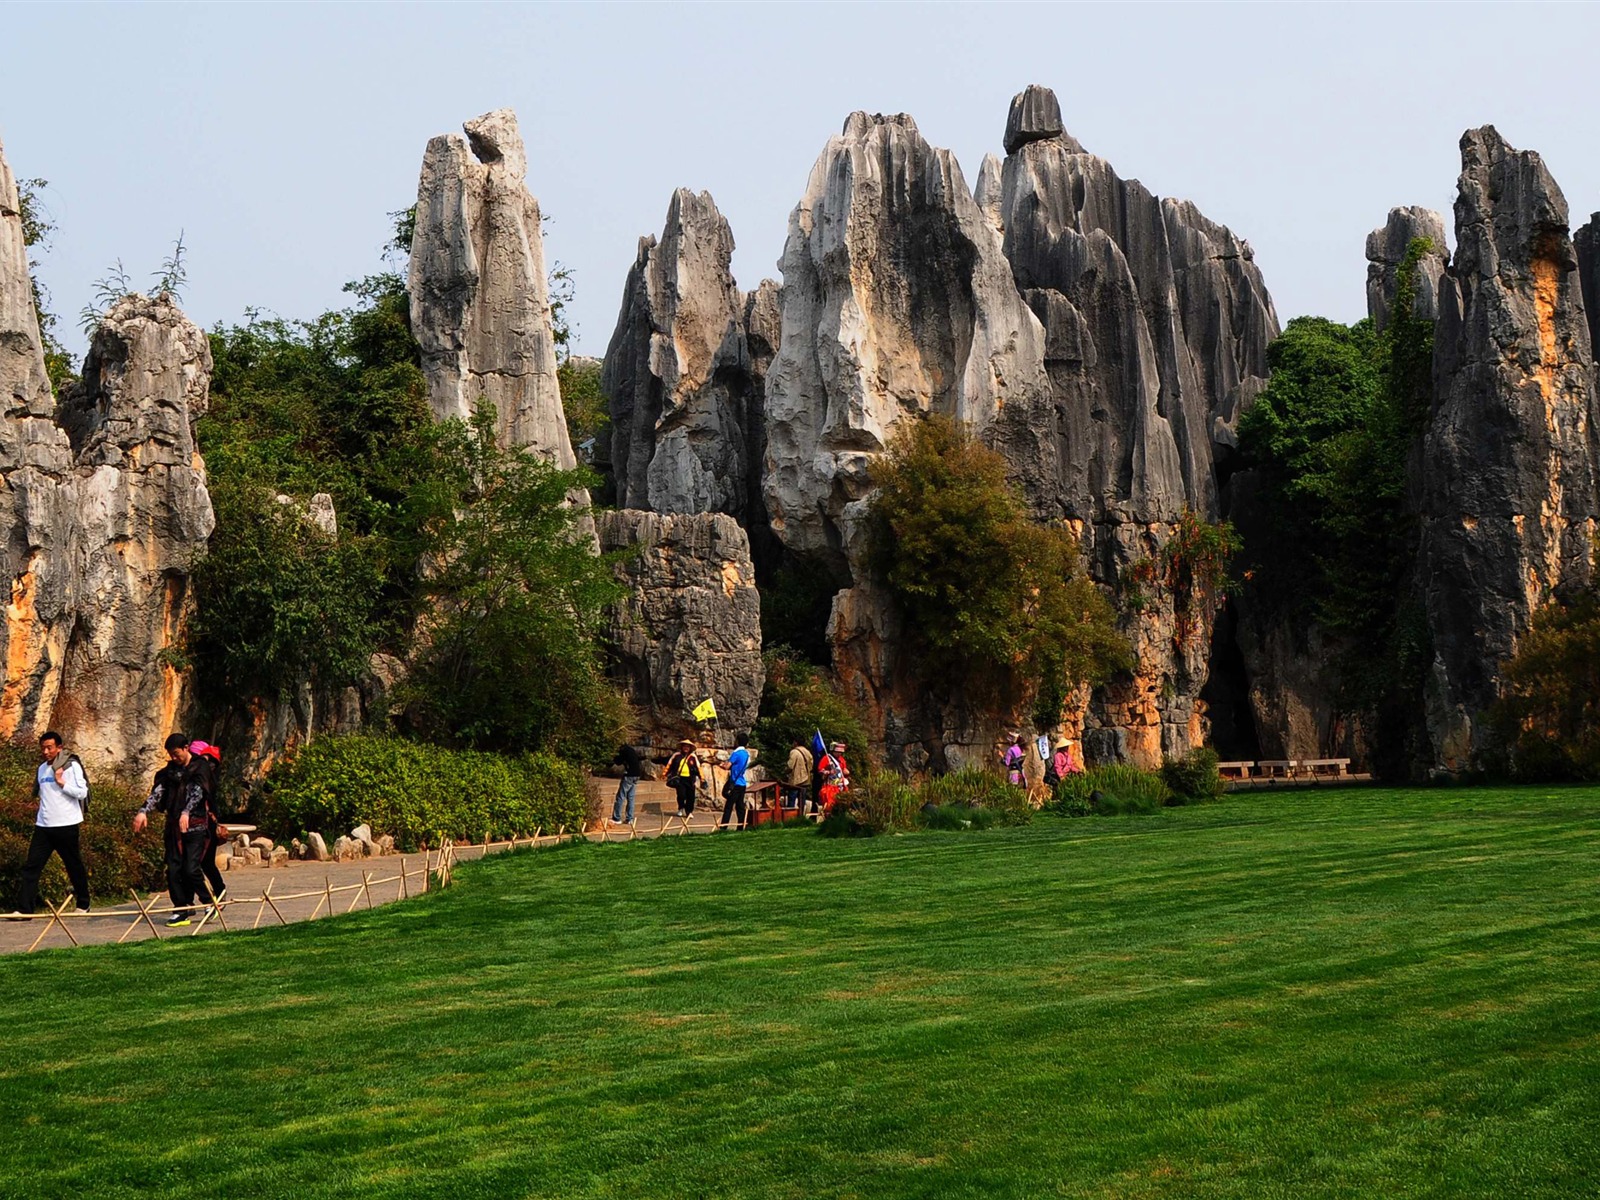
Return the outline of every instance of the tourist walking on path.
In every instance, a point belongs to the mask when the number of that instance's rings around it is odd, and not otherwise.
[[[1002,754],[1002,765],[1007,774],[1008,781],[1017,786],[1024,786],[1023,765],[1026,753],[1021,744],[1022,738],[1020,733],[1014,732],[1009,735],[1010,743]]]
[[[169,751],[179,769],[177,795],[166,808],[168,827],[173,828],[178,862],[176,884],[172,894],[175,911],[165,924],[169,927],[187,926],[191,921],[191,906],[198,901],[208,905],[222,889],[209,886],[203,866],[207,850],[213,843],[213,800],[215,780],[206,742],[198,741],[185,744],[176,735],[168,739]],[[155,796],[154,792],[135,819],[135,828],[140,829]],[[169,886],[174,882],[169,873]]]
[[[178,836],[179,814],[183,805],[183,772],[190,755],[188,748],[189,741],[185,735],[175,733],[167,738],[164,747],[169,761],[156,772],[151,790],[140,809],[132,817],[132,829],[136,834],[143,831],[152,812],[160,811],[164,817],[163,831],[164,857],[169,894],[175,909],[185,907],[190,903],[189,888],[185,882],[182,846]]]
[[[746,735],[740,733],[735,740],[735,748],[728,758],[728,779],[723,788],[725,804],[720,824],[726,829],[730,816],[736,817],[738,829],[745,829],[747,817],[747,806],[746,802],[747,782],[746,774],[749,764],[749,754]]]
[[[88,781],[80,761],[73,754],[64,754],[61,734],[51,730],[40,736],[42,762],[36,774],[35,793],[38,805],[35,826],[22,876],[19,914],[32,914],[36,909],[39,878],[52,853],[59,855],[74,891],[78,912],[86,912],[91,904],[86,867],[81,856],[80,835],[89,793]]]
[[[217,799],[220,777],[220,749],[214,745],[197,740],[189,745],[190,752],[204,772],[210,835],[205,845],[201,860],[201,870],[212,897],[219,902],[224,898],[227,890],[216,862],[216,853],[219,843],[226,835],[217,810]]]
[[[784,808],[792,808],[803,815],[807,805],[807,791],[811,781],[813,766],[813,758],[802,737],[796,737],[789,753],[784,772],[783,804]]]
[[[693,815],[697,788],[700,781],[700,766],[693,741],[687,738],[680,740],[678,750],[669,761],[667,767],[668,781],[676,792],[679,818]]]
[[[626,822],[631,826],[635,820],[635,798],[637,784],[643,774],[643,765],[641,757],[632,745],[623,742],[612,761],[613,765],[622,765],[623,771],[614,800],[611,823],[622,823],[624,802],[626,800]]]

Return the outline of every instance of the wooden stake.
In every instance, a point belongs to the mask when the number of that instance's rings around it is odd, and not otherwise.
[[[45,902],[47,910],[51,913],[51,917],[29,948],[28,953],[33,952],[48,933],[52,926],[58,923],[60,911],[46,900]],[[64,908],[65,904],[64,900],[61,907]]]
[[[325,874],[325,897],[330,918],[334,914],[332,894],[330,881]]]
[[[403,900],[408,898],[409,894],[408,890],[407,869],[406,857],[402,855],[401,873],[400,878],[399,899]]]
[[[274,901],[271,894],[275,880],[269,882],[263,894],[262,899],[265,905],[270,906],[282,925],[286,926],[288,923]]]
[[[136,893],[130,888],[130,892],[136,905],[156,940],[160,940],[160,934],[150,915],[150,906],[154,905],[156,896],[160,893],[153,893],[148,905],[141,903]]]

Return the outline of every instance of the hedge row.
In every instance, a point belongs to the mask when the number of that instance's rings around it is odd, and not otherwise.
[[[299,750],[293,759],[275,767],[266,780],[258,817],[264,828],[282,837],[314,830],[330,840],[365,822],[376,835],[391,834],[403,851],[438,845],[445,838],[475,841],[582,827],[591,810],[581,770],[544,753],[513,757],[481,752],[459,751],[388,737],[353,735],[324,737]]]

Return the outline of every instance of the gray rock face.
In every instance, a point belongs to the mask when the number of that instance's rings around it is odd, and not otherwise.
[[[1013,98],[1009,109],[1003,144],[1008,156],[1030,142],[1051,139],[1060,139],[1070,142],[1076,151],[1082,148],[1065,133],[1059,103],[1052,89],[1038,85],[1030,85]]]
[[[661,239],[641,238],[637,260],[628,277],[619,318],[606,355],[601,387],[611,402],[612,429],[611,459],[619,506],[669,513],[725,512],[749,521],[752,507],[759,507],[763,375],[777,344],[771,284],[747,297],[738,290],[729,267],[735,240],[709,193],[678,189],[672,197]],[[747,332],[749,319],[769,324],[752,339]]]
[[[1367,292],[1368,312],[1379,331],[1387,325],[1397,288],[1397,272],[1415,238],[1427,238],[1433,245],[1434,251],[1423,256],[1418,263],[1413,311],[1418,318],[1436,321],[1439,311],[1439,283],[1448,259],[1443,219],[1437,212],[1419,207],[1406,206],[1391,209],[1385,226],[1369,233],[1366,243],[1366,257],[1368,261]]]
[[[0,157],[0,390],[8,406],[0,421],[0,552],[13,589],[1,636],[6,678],[0,694],[0,736],[27,738],[57,726],[92,766],[105,771],[140,773],[155,760],[184,703],[187,681],[162,652],[180,643],[190,611],[189,574],[215,523],[191,426],[207,407],[211,362],[208,340],[167,298],[126,297],[114,305],[94,334],[80,383],[67,391],[58,409],[47,380],[31,296],[15,181]]]
[[[1442,280],[1434,362],[1435,405],[1422,450],[1420,480],[1421,536],[1419,578],[1436,654],[1427,693],[1427,722],[1436,770],[1467,768],[1488,742],[1482,716],[1498,694],[1501,667],[1543,599],[1588,581],[1597,510],[1594,360],[1565,199],[1536,153],[1515,151],[1490,126],[1466,132],[1461,141],[1463,167],[1455,207],[1457,252]]]
[[[782,341],[767,380],[766,501],[773,529],[791,551],[848,562],[870,483],[867,469],[902,419],[938,411],[969,423],[988,441],[1016,448],[1015,462],[1048,451],[1029,421],[1048,400],[1042,328],[1016,292],[996,231],[978,208],[951,153],[929,146],[910,117],[854,113],[817,159],[801,202],[792,214],[783,258]]]
[[[596,513],[596,526],[603,551],[632,547],[638,555],[617,565],[618,578],[629,587],[629,596],[613,610],[609,635],[615,669],[646,724],[641,732],[659,745],[669,744],[693,725],[688,711],[709,696],[719,712],[718,728],[726,734],[748,731],[757,716],[765,677],[761,656],[760,608],[746,533],[726,514],[662,514],[633,510]]]
[[[28,739],[48,726],[60,684],[60,669],[75,603],[76,479],[71,476],[73,452],[66,434],[53,420],[54,400],[46,371],[31,290],[17,184],[0,150],[0,398],[6,405],[0,417],[0,472],[5,484],[0,500],[0,553],[6,578],[11,581],[11,601],[0,634],[6,668],[5,686],[0,693],[0,737]]]
[[[1574,235],[1574,246],[1578,259],[1581,288],[1590,331],[1591,348],[1600,356],[1600,213],[1594,213],[1587,224],[1579,228]]]
[[[469,418],[481,398],[495,403],[500,444],[533,447],[564,469],[576,464],[561,406],[538,204],[525,185],[526,155],[514,112],[502,108],[465,123],[463,135],[444,134],[429,141],[422,164],[409,278],[412,326],[421,347],[431,406],[437,418]]]
[[[1051,406],[1038,413],[1051,447],[1018,470],[1040,513],[1065,519],[1080,530],[1094,577],[1112,587],[1141,561],[1158,559],[1186,509],[1209,521],[1219,518],[1216,462],[1233,448],[1236,420],[1266,383],[1266,349],[1279,330],[1276,315],[1249,246],[1187,202],[1160,199],[1040,120],[1025,140],[1010,137],[1012,125],[1030,125],[1017,113],[1052,109],[1033,88],[1014,99],[1002,180],[1004,248],[1018,286],[1044,327]],[[1217,597],[1206,597],[1196,611],[1181,611],[1158,588],[1141,611],[1123,620],[1140,662],[1131,679],[1100,689],[1085,714],[1085,745],[1091,756],[1153,763],[1200,743],[1204,736],[1202,690]]]
[[[82,380],[63,394],[58,417],[77,451],[78,598],[53,718],[80,751],[101,762],[139,766],[160,760],[162,740],[176,726],[186,698],[187,680],[163,655],[180,641],[192,610],[188,578],[216,523],[192,426],[207,409],[212,362],[208,339],[168,298],[132,295],[114,304],[96,331],[83,365]]]

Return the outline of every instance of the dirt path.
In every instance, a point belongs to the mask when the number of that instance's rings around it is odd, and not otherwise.
[[[243,867],[224,874],[227,890],[220,916],[213,913],[202,923],[199,908],[190,927],[169,929],[162,925],[172,911],[166,892],[149,893],[142,901],[151,911],[148,920],[131,901],[95,909],[89,917],[66,914],[54,923],[45,910],[26,921],[0,921],[0,955],[41,949],[193,936],[329,917],[350,911],[385,904],[423,892],[426,870],[423,853],[362,859],[352,862],[292,862],[280,868]],[[590,831],[588,841],[615,843],[641,838],[715,832],[717,815],[701,809],[686,826],[674,816],[642,811],[635,826]],[[454,846],[455,861],[468,861],[511,848],[512,842]],[[428,877],[426,887],[438,887],[437,878]],[[432,866],[438,854],[429,854],[426,864]],[[551,845],[555,839],[546,837],[538,844]],[[514,844],[531,846],[531,838]]]

